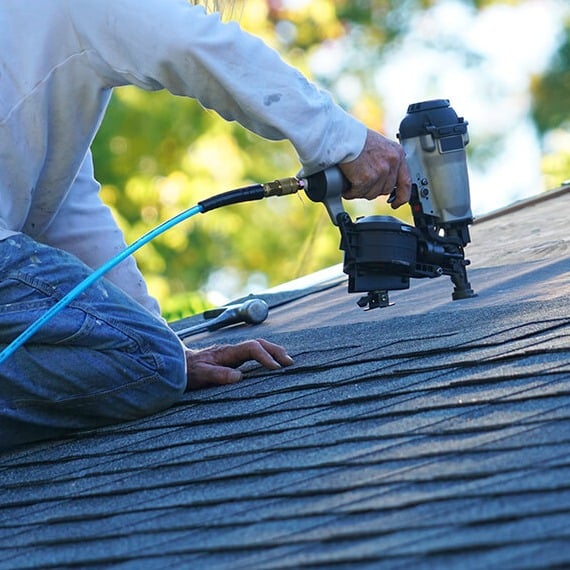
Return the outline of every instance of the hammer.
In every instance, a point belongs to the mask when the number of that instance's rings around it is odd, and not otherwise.
[[[204,312],[204,318],[209,319],[207,322],[182,329],[176,332],[179,338],[183,339],[189,336],[203,332],[216,330],[228,326],[239,323],[258,324],[264,321],[268,315],[268,306],[266,302],[261,299],[249,299],[240,304],[230,305],[226,307]]]

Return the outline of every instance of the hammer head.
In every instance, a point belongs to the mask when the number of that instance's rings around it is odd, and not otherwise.
[[[233,304],[218,308],[206,310],[203,315],[204,319],[214,321],[214,320],[223,319],[225,324],[232,324],[227,321],[236,320],[233,322],[244,322],[250,324],[257,324],[262,322],[268,317],[268,306],[266,302],[261,299],[253,298],[255,299],[249,299],[241,303]]]
[[[239,323],[258,324],[262,322],[267,318],[268,312],[268,306],[266,302],[260,299],[249,299],[240,304],[233,305],[223,308],[222,312],[220,313],[207,324],[207,329],[211,331],[228,326]]]
[[[205,321],[199,324],[177,331],[177,335],[183,339],[192,335],[214,330],[240,323],[254,324],[258,324],[264,321],[268,315],[268,306],[266,302],[261,299],[248,299],[242,303],[211,310],[205,312],[203,316]]]
[[[235,307],[236,313],[245,323],[252,324],[258,324],[264,321],[268,315],[268,306],[266,302],[261,299],[250,299]]]

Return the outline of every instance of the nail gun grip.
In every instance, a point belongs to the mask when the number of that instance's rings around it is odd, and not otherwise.
[[[310,200],[317,202],[325,202],[329,199],[336,199],[341,197],[343,193],[350,189],[351,185],[349,181],[338,167],[334,166],[309,176],[305,179],[305,191]]]
[[[334,166],[309,176],[304,181],[305,191],[310,200],[317,202],[322,202],[325,206],[333,224],[338,226],[339,215],[343,214],[344,210],[341,199],[344,192],[350,189],[351,185],[338,166]]]

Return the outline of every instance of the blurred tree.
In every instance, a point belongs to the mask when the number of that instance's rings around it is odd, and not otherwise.
[[[548,131],[570,123],[570,21],[567,20],[563,38],[557,51],[552,58],[549,66],[545,73],[540,76],[536,77],[532,85],[533,105],[532,112],[535,123],[540,132],[544,134]]]
[[[214,113],[205,110],[196,102],[162,92],[150,93],[128,87],[116,90],[104,121],[93,145],[97,177],[103,183],[102,196],[112,207],[129,243],[156,225],[208,196],[256,181],[264,181],[296,173],[300,166],[289,142],[269,142],[232,123],[225,122]],[[201,310],[204,305],[204,288],[231,296],[251,287],[274,285],[339,261],[337,232],[326,221],[325,209],[300,197],[289,197],[230,207],[197,217],[159,237],[136,254],[137,260],[148,282],[151,293],[158,297],[167,318]],[[279,43],[268,14],[272,7],[262,0],[248,2],[240,20],[243,27],[261,36],[271,45],[278,47]],[[342,30],[329,0],[321,0],[313,10],[313,21],[322,34],[306,41],[313,42],[340,34]],[[303,68],[301,52],[296,50],[289,59]],[[316,235],[314,228],[327,228]]]
[[[117,89],[93,146],[97,177],[103,183],[102,197],[112,207],[129,243],[155,226],[206,197],[239,186],[294,174],[300,168],[295,154],[288,142],[268,142],[202,108],[197,102],[161,92],[149,93],[128,87]],[[202,310],[206,304],[222,301],[205,293],[214,290],[231,297],[259,287],[272,286],[341,261],[338,232],[328,221],[324,208],[300,197],[288,197],[227,207],[195,218],[158,238],[135,255],[153,293],[160,300],[166,317],[171,319]],[[372,70],[381,63],[383,51],[406,35],[413,13],[437,4],[438,0],[310,0],[248,0],[239,19],[242,26],[262,37],[280,52],[285,59],[311,77],[316,57],[320,63],[317,81],[334,93],[339,103],[374,129],[383,130],[382,102],[376,95]],[[372,204],[351,203],[346,206],[351,213],[391,213],[380,200]],[[536,97],[551,97],[549,90],[559,91],[562,86],[546,82],[537,84]],[[492,0],[462,0],[475,10],[485,8]],[[329,61],[336,45],[345,56],[334,62]],[[548,126],[555,119],[536,116]],[[568,100],[560,98],[561,112]],[[408,218],[403,208],[397,215]]]
[[[552,188],[557,186],[562,182],[570,180],[570,151],[568,147],[570,140],[570,17],[565,23],[565,29],[559,48],[553,57],[548,68],[544,74],[535,78],[531,86],[532,100],[532,115],[537,128],[546,141],[551,140],[562,140],[562,144],[546,145],[543,167],[547,188]]]

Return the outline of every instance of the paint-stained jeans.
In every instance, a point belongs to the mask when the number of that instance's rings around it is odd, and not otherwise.
[[[185,367],[182,347],[172,331],[140,305],[102,277],[53,318],[0,366],[0,449],[32,441],[60,436],[76,430],[87,429],[141,417],[166,408],[179,399],[186,386]],[[22,234],[0,241],[0,350],[6,346],[90,273],[90,269],[69,254],[40,244]]]

